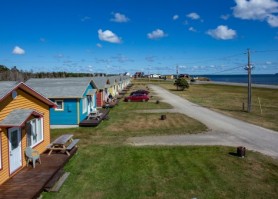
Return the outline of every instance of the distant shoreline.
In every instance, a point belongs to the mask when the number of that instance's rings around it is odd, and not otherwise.
[[[195,82],[191,82],[191,84],[211,84],[224,85],[239,86],[246,87],[249,85],[246,83],[240,83],[228,82],[212,81],[200,81],[196,80]],[[278,85],[274,85],[258,84],[252,84],[252,87],[261,88],[278,89]]]
[[[248,80],[248,76],[246,75],[203,75],[198,77],[201,77],[206,78],[214,82],[226,82],[239,83],[243,83],[247,84]],[[278,86],[278,77],[277,75],[259,74],[252,74],[251,81],[255,84],[270,85],[274,85]]]

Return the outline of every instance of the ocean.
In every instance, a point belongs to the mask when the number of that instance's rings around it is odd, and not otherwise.
[[[243,83],[248,83],[248,78],[247,74],[245,75],[197,75],[195,76],[202,77],[206,77],[210,79],[212,81],[220,82],[224,82]],[[253,74],[255,75],[251,75],[251,82],[255,84],[276,85],[278,85],[278,74],[263,74],[257,75],[259,74]]]

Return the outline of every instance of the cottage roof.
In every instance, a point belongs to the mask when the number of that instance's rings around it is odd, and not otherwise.
[[[91,77],[83,77],[81,78],[51,78],[35,79],[35,78],[27,80],[26,84],[34,88],[45,96],[49,98],[83,98],[85,92],[89,84],[91,83],[92,79]]]
[[[32,109],[16,109],[11,112],[1,121],[0,122],[0,127],[19,127],[23,126],[27,119],[32,115],[36,116],[37,117],[42,117],[42,114],[37,112]]]
[[[92,79],[93,83],[96,87],[98,89],[103,89],[108,87],[106,83],[107,83],[107,77],[103,77],[97,76],[98,77],[93,77]]]
[[[45,97],[41,94],[36,91],[32,88],[26,85],[26,84],[22,82],[18,83],[12,83],[14,82],[7,83],[9,82],[3,83],[1,81],[0,88],[0,102],[6,98],[8,96],[15,90],[19,88],[20,89],[29,94],[33,96],[46,104],[51,107],[56,107],[56,104],[51,101]]]
[[[16,86],[16,82],[14,81],[1,81],[0,84],[0,99],[1,99],[11,90]]]

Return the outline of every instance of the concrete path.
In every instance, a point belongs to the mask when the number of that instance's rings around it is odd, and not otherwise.
[[[126,141],[131,144],[136,146],[151,145],[214,145],[237,146],[243,146],[250,150],[254,150],[273,157],[278,158],[278,132],[247,123],[213,111],[190,102],[158,86],[150,85],[149,87],[162,98],[162,100],[170,104],[174,107],[174,111],[187,115],[205,124],[210,130],[209,132],[200,134],[190,135],[153,136],[137,137],[130,138]]]

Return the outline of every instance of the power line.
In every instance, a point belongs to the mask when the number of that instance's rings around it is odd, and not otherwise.
[[[215,74],[225,72],[234,70],[239,68],[243,68],[245,66],[240,66],[232,68],[231,68],[220,71],[218,71],[211,74]]]

